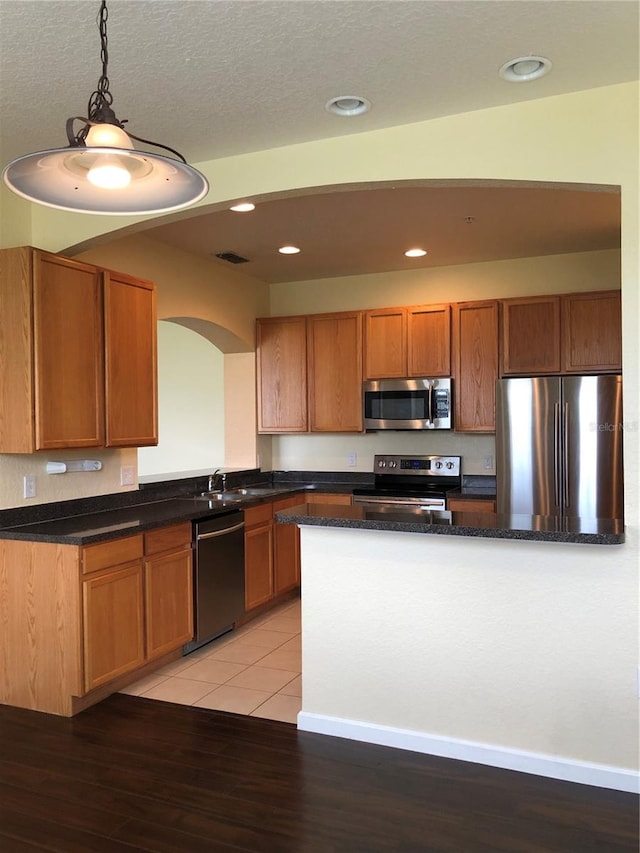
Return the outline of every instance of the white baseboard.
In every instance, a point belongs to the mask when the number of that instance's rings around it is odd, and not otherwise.
[[[496,767],[587,785],[635,793],[640,792],[640,775],[634,771],[612,766],[602,765],[489,745],[363,722],[310,713],[302,711],[298,714],[297,725],[299,730],[344,738]]]

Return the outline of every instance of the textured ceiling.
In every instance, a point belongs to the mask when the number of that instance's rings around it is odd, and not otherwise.
[[[633,0],[507,0],[218,0],[109,0],[109,74],[116,113],[136,135],[157,140],[180,150],[192,163],[315,139],[349,134],[638,79],[638,3]],[[86,113],[86,104],[100,73],[97,0],[0,0],[0,164],[23,153],[66,145],[65,118]],[[498,77],[498,68],[506,61],[525,54],[542,54],[554,63],[550,75],[531,83],[509,84]],[[354,118],[336,117],[323,108],[330,96],[356,94],[372,101],[371,112]],[[253,252],[230,233],[224,240],[242,251]]]

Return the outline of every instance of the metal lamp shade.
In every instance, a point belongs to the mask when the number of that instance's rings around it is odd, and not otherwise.
[[[206,195],[209,189],[208,181],[200,172],[187,164],[169,157],[145,151],[108,147],[69,147],[38,152],[17,158],[6,166],[2,175],[4,183],[14,192],[25,199],[59,210],[100,215],[141,215],[175,211],[196,203]],[[97,187],[88,180],[87,175],[96,158],[101,156],[116,157],[131,172],[131,180],[127,187],[115,189]]]

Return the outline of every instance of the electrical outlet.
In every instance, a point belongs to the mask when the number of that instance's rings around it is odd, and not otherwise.
[[[121,466],[120,473],[120,479],[121,485],[134,485],[135,471],[133,466]]]
[[[493,456],[489,454],[484,456],[483,465],[485,470],[492,470],[493,468]]]
[[[347,463],[349,467],[355,467],[357,463],[357,456],[356,452],[349,452],[347,455]]]
[[[25,499],[30,498],[34,498],[36,495],[36,479],[35,475],[25,475],[23,479],[23,494]]]

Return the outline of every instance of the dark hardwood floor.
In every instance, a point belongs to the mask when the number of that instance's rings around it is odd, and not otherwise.
[[[62,853],[111,853],[140,850],[162,853],[357,853],[437,851],[503,851],[588,853],[638,850],[638,798],[631,795],[306,733],[298,733],[293,725],[152,701],[132,696],[116,695],[72,719],[68,719],[0,706],[0,850],[5,853],[48,850]]]

